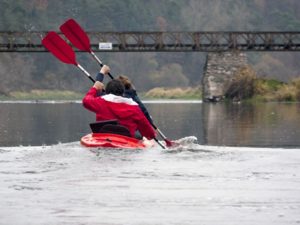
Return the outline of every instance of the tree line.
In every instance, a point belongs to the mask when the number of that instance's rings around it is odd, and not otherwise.
[[[219,0],[86,0],[71,0],[67,1],[55,0],[0,0],[0,31],[43,31],[52,30],[57,31],[60,25],[69,18],[74,18],[88,31],[300,31],[300,1],[296,0],[229,0],[225,1]],[[124,74],[130,76],[138,90],[145,91],[158,86],[172,87],[178,86],[183,87],[199,85],[201,81],[202,72],[206,57],[205,53],[198,53],[102,53],[98,55],[103,62],[111,66],[113,75]],[[14,90],[26,91],[32,89],[60,89],[65,90],[69,89],[82,92],[86,90],[90,85],[89,81],[84,78],[76,68],[59,62],[48,53],[0,53],[0,74],[2,78],[0,85],[0,94],[6,94]],[[299,75],[299,67],[298,63],[299,53],[252,53],[248,54],[250,62],[259,75],[283,80],[287,80]],[[93,75],[98,71],[97,65],[86,53],[78,53],[77,57],[79,62]]]

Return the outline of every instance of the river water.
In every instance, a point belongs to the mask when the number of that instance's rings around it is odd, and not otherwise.
[[[51,102],[36,104],[29,103],[0,103],[0,162],[0,224],[6,225],[13,224],[103,224],[107,225],[128,224],[259,224],[300,224],[300,105],[282,103],[246,104],[210,104],[195,102],[148,102],[147,106],[157,125],[168,138],[182,143],[181,147],[165,150],[157,147],[147,150],[112,150],[88,149],[79,145],[79,138],[90,131],[87,123],[94,121],[94,114],[84,110],[79,103],[55,103]]]

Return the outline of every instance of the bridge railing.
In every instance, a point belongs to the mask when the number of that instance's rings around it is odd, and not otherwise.
[[[243,51],[300,51],[300,32],[88,32],[91,42],[91,47],[93,51],[122,51],[127,52],[150,51],[174,52],[191,51],[207,52],[226,51],[232,51],[236,50]],[[41,44],[41,39],[48,33],[44,31],[28,32],[2,32],[0,34],[0,52],[45,52],[46,50]],[[99,42],[105,42],[112,43],[112,50],[99,50]]]

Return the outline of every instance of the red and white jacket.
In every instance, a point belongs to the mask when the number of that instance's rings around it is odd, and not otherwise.
[[[128,128],[132,136],[134,137],[135,131],[139,130],[142,135],[149,139],[153,139],[155,136],[155,132],[151,125],[139,107],[137,103],[130,98],[126,98],[121,96],[117,96],[112,94],[103,95],[98,97],[97,95],[97,91],[93,86],[85,96],[82,101],[84,107],[91,111],[96,113],[96,120],[99,121],[117,119],[120,125],[122,125]]]

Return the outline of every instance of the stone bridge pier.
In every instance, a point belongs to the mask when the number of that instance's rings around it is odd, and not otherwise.
[[[205,101],[216,102],[221,100],[224,98],[227,88],[235,73],[238,70],[242,67],[247,65],[247,57],[245,53],[236,51],[232,51],[228,52],[216,52],[208,53],[204,70],[203,78],[202,82],[203,86],[203,100]]]

